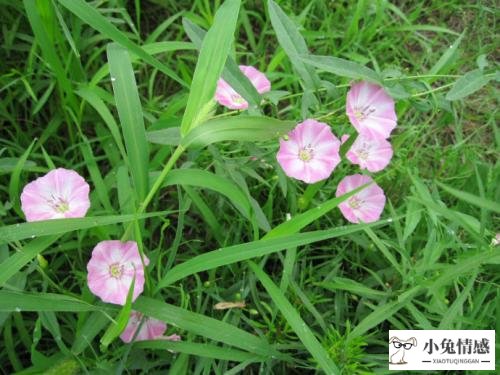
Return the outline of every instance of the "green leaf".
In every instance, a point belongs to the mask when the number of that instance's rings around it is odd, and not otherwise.
[[[148,174],[149,152],[144,123],[142,109],[133,70],[128,51],[124,48],[116,44],[110,44],[107,48],[107,52],[116,105],[118,112],[124,137],[128,159],[138,201],[143,201],[146,196],[148,189]]]
[[[18,160],[12,173],[9,184],[9,195],[10,201],[17,213],[22,217],[23,214],[20,208],[20,181],[21,173],[28,158],[36,142],[34,139],[30,145],[23,154]],[[1,236],[0,239],[1,242]]]
[[[274,228],[263,237],[263,239],[269,239],[284,236],[298,232],[305,227],[326,214],[335,208],[341,203],[370,185],[372,183],[368,183],[357,188],[339,197],[333,198],[303,213],[297,215],[279,225]]]
[[[112,343],[123,331],[126,327],[129,320],[132,309],[132,300],[134,292],[135,282],[135,274],[130,285],[125,304],[124,305],[119,312],[114,322],[112,322],[104,334],[100,341],[101,349],[106,350],[110,343]]]
[[[117,223],[128,221],[133,221],[142,218],[164,215],[169,212],[160,212],[158,213],[139,215],[127,215],[89,218],[59,219],[12,225],[0,228],[0,237],[3,241],[6,239],[13,241],[25,238],[32,237],[34,232],[43,237],[37,238],[25,245],[21,251],[15,253],[0,264],[0,287],[23,267],[58,239],[62,233]],[[56,236],[51,235],[56,234]]]
[[[181,125],[181,133],[184,137],[190,130],[198,125],[202,119],[200,117],[208,106],[213,100],[217,82],[221,75],[234,38],[235,29],[240,6],[240,0],[226,0],[216,13],[214,23],[207,33],[202,44],[196,66],[185,111]]]
[[[463,191],[458,190],[436,181],[437,185],[449,193],[458,198],[464,201],[486,210],[495,212],[496,213],[500,213],[500,203],[486,199]]]
[[[306,88],[313,91],[320,87],[320,80],[315,71],[305,64],[299,57],[302,55],[308,55],[309,52],[306,43],[304,39],[297,29],[296,25],[292,21],[274,1],[270,0],[268,2],[268,9],[271,22],[279,43],[289,58],[293,66],[303,81]]]
[[[186,84],[175,72],[148,53],[140,46],[131,41],[124,33],[119,30],[111,23],[97,10],[89,3],[83,0],[59,0],[57,1],[86,23],[103,35],[126,48],[149,64],[162,72],[182,85],[187,86]]]
[[[158,284],[157,289],[158,290],[174,282],[192,274],[208,270],[241,261],[269,254],[286,249],[304,245],[361,231],[365,228],[369,227],[378,226],[386,223],[386,220],[381,222],[366,224],[359,224],[334,228],[334,229],[296,234],[270,239],[264,239],[223,248],[199,255],[191,259],[172,268]]]
[[[249,265],[252,270],[269,294],[272,300],[276,305],[306,348],[326,374],[340,374],[339,370],[328,354],[314,335],[310,329],[302,319],[297,311],[273,282],[266,273],[261,270],[256,264],[250,261]]]
[[[368,315],[353,329],[349,335],[350,340],[351,339],[362,336],[369,330],[384,321],[390,318],[402,308],[412,301],[412,299],[422,291],[423,287],[419,286],[415,286],[400,295],[397,300],[389,302],[381,302],[379,305],[372,307],[374,311]]]
[[[256,336],[227,323],[178,307],[147,297],[139,297],[132,307],[147,316],[166,322],[204,337],[230,345],[267,358],[274,356],[283,360],[288,360],[289,357],[279,352],[272,346],[263,339]]]
[[[57,53],[55,44],[51,40],[43,23],[38,5],[52,5],[47,2],[45,4],[31,0],[24,0],[23,2],[29,22],[33,30],[38,46],[40,46],[44,58],[46,63],[54,73],[56,77],[56,80],[61,89],[66,95],[66,97],[61,98],[71,104],[73,111],[78,108],[71,83],[67,76],[62,62]]]
[[[241,71],[237,63],[233,60],[231,56],[228,56],[222,73],[222,78],[238,93],[249,103],[249,107],[259,107],[261,100],[261,96],[250,81]],[[206,32],[205,30],[193,23],[188,18],[183,18],[182,22],[185,30],[191,40],[199,50],[201,48],[203,39],[204,39]]]
[[[3,261],[0,265],[0,286],[2,286],[24,266],[37,256],[40,253],[55,242],[60,236],[50,236],[48,237],[38,238],[25,245],[22,249]]]
[[[79,218],[54,219],[16,224],[0,227],[0,244],[36,237],[61,234],[73,231],[80,230],[126,222],[130,222],[137,219],[139,220],[154,217],[167,215],[173,211],[163,211],[137,215],[120,215],[102,216]]]
[[[320,69],[337,75],[343,77],[365,80],[380,84],[382,80],[378,73],[360,64],[340,58],[328,56],[320,56],[311,55],[307,56],[300,56],[300,59],[307,64],[314,66]]]
[[[216,118],[208,121],[193,130],[183,139],[181,143],[184,148],[193,147],[204,147],[213,143],[230,140],[235,141],[248,141],[252,142],[259,141],[265,141],[273,138],[277,138],[287,133],[295,126],[295,122],[289,121],[282,121],[267,117],[253,116],[236,116],[234,117]]]
[[[487,84],[494,77],[484,75],[480,69],[476,69],[467,73],[459,79],[455,83],[447,94],[446,97],[447,100],[452,101],[461,99],[477,91]]]
[[[177,146],[181,141],[180,127],[171,127],[173,128],[168,128],[160,130],[153,131],[149,131],[145,134],[148,141],[155,144],[159,144],[173,146]]]
[[[367,287],[360,283],[356,281],[347,278],[339,277],[332,277],[331,281],[319,283],[315,284],[326,289],[334,291],[340,290],[344,290],[363,297],[372,298],[376,298],[387,297],[388,293],[383,291],[377,290]]]
[[[185,185],[194,186],[211,189],[227,197],[233,204],[247,219],[251,219],[251,206],[250,202],[245,194],[229,180],[225,178],[204,170],[194,169],[177,169],[169,172],[164,182],[164,185]]]
[[[107,126],[121,154],[124,161],[128,162],[120,131],[118,126],[113,116],[107,107],[104,103],[103,99],[100,97],[99,92],[96,88],[92,87],[84,87],[76,91],[76,93],[89,103],[98,113],[101,117]]]
[[[0,290],[0,311],[4,312],[25,311],[31,311],[35,312],[46,311],[76,312],[89,311],[99,311],[100,308],[78,299],[64,295],[48,293],[30,293],[4,290]]]
[[[168,350],[208,358],[237,362],[250,361],[254,362],[263,361],[265,357],[258,356],[254,354],[235,349],[208,344],[203,343],[203,344],[185,341],[175,342],[167,340],[153,340],[151,341],[144,341],[135,343],[134,347],[142,349],[155,349],[163,351]]]
[[[429,71],[429,75],[436,75],[444,73],[456,54],[458,47],[462,40],[465,34],[465,31],[460,34],[460,35],[450,47],[446,49],[444,53],[436,63]],[[430,78],[427,82],[431,83],[437,79],[437,78]]]

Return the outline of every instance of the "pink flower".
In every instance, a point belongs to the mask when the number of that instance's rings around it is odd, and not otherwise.
[[[345,156],[354,164],[358,164],[361,169],[366,169],[371,172],[377,172],[383,170],[389,163],[393,155],[392,145],[386,140],[382,138],[372,138],[361,135],[359,135]]]
[[[397,126],[397,119],[394,106],[394,101],[384,90],[381,86],[364,81],[353,84],[347,95],[346,106],[346,112],[352,124],[360,134],[374,138],[389,138],[391,131]]]
[[[280,140],[280,148],[277,154],[277,159],[287,176],[301,180],[307,183],[314,183],[329,177],[332,172],[340,161],[339,150],[340,146],[340,142],[335,136],[328,125],[309,118],[296,126],[288,135],[286,140]]]
[[[229,85],[224,79],[220,78],[218,82],[215,97],[219,104],[231,109],[243,110],[248,108],[248,102]],[[251,66],[240,65],[239,68],[243,73],[251,82],[256,89],[261,94],[270,91],[271,87],[270,82],[264,74]]]
[[[105,302],[123,305],[125,304],[128,293],[135,273],[135,282],[133,294],[133,301],[142,293],[144,284],[144,270],[143,266],[136,242],[132,241],[123,242],[116,240],[106,240],[97,244],[93,250],[91,258],[87,265],[88,274],[87,279],[89,288],[93,294],[97,295]],[[149,259],[144,257],[145,266],[149,264]]]
[[[161,339],[163,339],[176,342],[181,341],[181,336],[176,334],[171,334],[173,335],[166,336],[162,336]]]
[[[345,201],[339,204],[339,208],[346,219],[353,223],[357,223],[361,222],[368,223],[376,221],[379,219],[384,207],[386,198],[382,189],[368,176],[358,174],[344,177],[337,187],[336,197],[341,196],[365,184],[372,182],[372,184],[368,186]]]
[[[137,330],[139,329],[134,341],[154,340],[162,337],[165,332],[167,328],[167,324],[159,320],[153,318],[145,317],[143,322],[141,326],[144,315],[141,313],[136,311],[132,311],[129,320],[125,329],[120,336],[121,340],[127,343],[131,342],[135,335]]]
[[[22,210],[24,213],[28,222],[52,219],[65,218],[76,218],[85,216],[90,206],[89,195],[89,186],[83,178],[75,171],[59,168],[49,172],[45,175],[27,184],[24,188],[20,197]]]

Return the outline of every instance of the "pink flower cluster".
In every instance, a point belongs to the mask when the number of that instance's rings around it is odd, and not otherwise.
[[[394,101],[381,86],[365,81],[352,84],[347,96],[346,103],[346,114],[358,134],[346,154],[346,158],[352,163],[370,172],[379,172],[388,165],[393,155],[392,146],[387,140],[397,123]],[[327,179],[341,161],[340,146],[350,137],[344,134],[341,141],[334,135],[329,125],[312,119],[307,119],[298,125],[281,140],[277,159],[287,176],[312,184]],[[368,175],[355,174],[343,178],[337,187],[336,196],[338,197],[367,184],[369,185],[339,205],[340,210],[347,220],[354,223],[375,221],[379,219],[385,205],[385,193]],[[219,103],[231,109],[246,109],[249,105],[239,94],[222,79],[220,78],[215,96]],[[270,84],[265,75],[252,67],[240,66],[241,71],[245,74],[260,93],[270,91]]]
[[[121,305],[125,304],[130,287],[135,277],[132,299],[134,301],[143,292],[145,280],[144,269],[149,263],[149,259],[145,256],[141,257],[136,241],[123,242],[116,240],[106,240],[98,243],[94,248],[90,259],[87,265],[87,281],[90,291],[105,302]],[[21,207],[28,222],[65,218],[80,218],[85,216],[90,206],[89,194],[90,188],[87,182],[76,171],[58,168],[27,184],[24,188],[21,195]],[[136,340],[145,340],[161,338],[178,341],[180,337],[176,335],[166,337],[162,336],[167,328],[165,324],[154,319],[146,318],[136,337]],[[121,337],[123,341],[130,342],[138,327],[137,323],[139,312],[131,314],[128,324]]]

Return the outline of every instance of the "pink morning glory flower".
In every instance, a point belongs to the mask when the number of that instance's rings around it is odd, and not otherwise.
[[[216,100],[222,105],[230,109],[243,110],[248,108],[248,102],[229,85],[224,79],[220,78],[218,81],[215,96]],[[240,65],[239,67],[242,72],[251,82],[256,89],[261,94],[270,91],[271,87],[270,82],[264,74],[251,66]]]
[[[312,119],[308,119],[299,124],[290,132],[286,138],[280,140],[280,147],[277,155],[277,159],[287,176],[301,180],[307,183],[314,183],[329,177],[340,161],[339,150],[340,146],[340,142],[332,132],[330,127],[326,124]]]
[[[359,187],[371,182],[371,184],[345,201],[339,204],[339,208],[346,219],[353,223],[357,223],[361,222],[368,223],[376,221],[379,219],[384,208],[386,198],[383,190],[373,181],[371,177],[359,174],[344,177],[337,187],[336,193],[336,197],[341,196]]]
[[[347,95],[346,104],[346,112],[349,119],[352,124],[360,134],[374,138],[388,138],[397,124],[397,119],[393,99],[386,93],[382,87],[366,81],[362,81],[352,85]]]
[[[141,326],[141,322],[144,316],[142,313],[136,311],[132,311],[129,320],[125,329],[120,336],[123,341],[127,343],[131,342],[135,335],[137,330],[139,329],[134,341],[154,340],[162,337],[165,332],[167,328],[166,323],[156,319],[148,317],[145,317]]]
[[[361,169],[366,169],[371,172],[377,172],[383,170],[389,163],[393,155],[392,145],[386,140],[382,138],[372,138],[361,135],[359,135],[346,154],[346,157],[354,164],[358,164]]]
[[[90,206],[89,193],[90,187],[83,178],[76,171],[59,168],[49,172],[26,185],[23,190],[20,198],[21,202],[21,208],[25,215],[28,222],[52,219],[67,218],[76,218],[85,216]]]
[[[122,305],[124,305],[134,276],[135,274],[135,281],[133,295],[133,301],[142,293],[144,285],[144,270],[143,266],[136,242],[132,241],[123,242],[116,240],[106,240],[97,244],[93,250],[91,258],[87,265],[88,276],[87,277],[88,286],[92,293],[99,297],[105,302]],[[145,266],[149,264],[149,259],[144,257]]]

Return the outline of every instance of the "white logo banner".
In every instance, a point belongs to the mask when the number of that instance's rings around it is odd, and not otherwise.
[[[495,330],[389,330],[389,370],[495,370]]]

